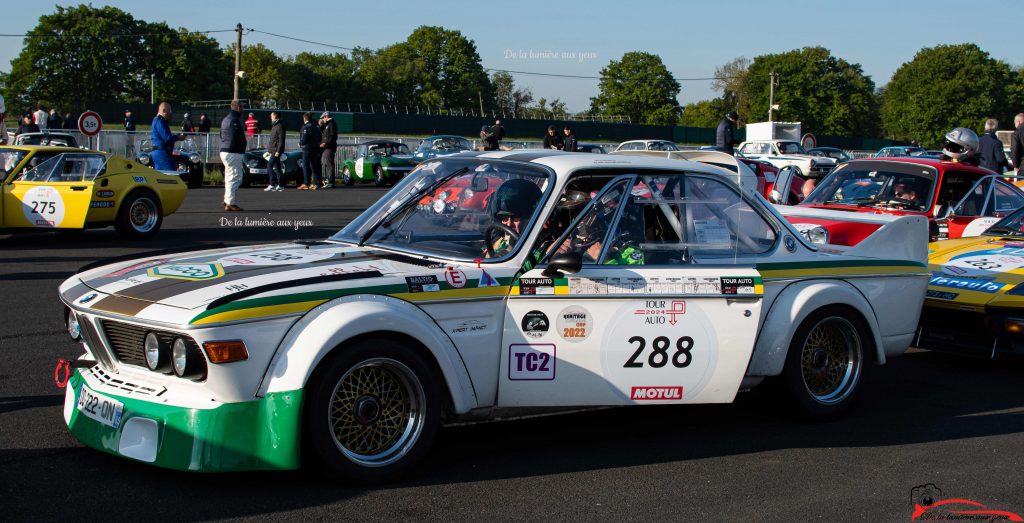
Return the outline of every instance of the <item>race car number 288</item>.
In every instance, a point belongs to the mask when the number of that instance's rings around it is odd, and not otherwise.
[[[96,392],[90,390],[83,385],[81,388],[77,404],[77,410],[86,416],[108,426],[115,428],[119,428],[123,413],[123,403]]]
[[[712,326],[706,314],[695,300],[652,299],[627,302],[614,316],[615,322],[602,341],[602,367],[605,376],[623,398],[631,401],[646,400],[683,402],[693,397],[706,385],[714,371],[717,360],[717,343]]]

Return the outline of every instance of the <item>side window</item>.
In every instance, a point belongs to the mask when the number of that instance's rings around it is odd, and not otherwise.
[[[719,180],[698,175],[670,175],[666,176],[641,176],[631,190],[625,207],[611,237],[609,247],[604,253],[600,263],[622,265],[660,265],[684,263],[695,257],[716,257],[750,255],[766,252],[775,242],[776,232],[737,192]]]
[[[598,262],[607,236],[619,208],[630,187],[630,180],[626,179],[617,182],[596,194],[584,209],[583,213],[573,225],[571,230],[562,238],[551,252],[555,254],[572,253],[580,253],[584,264],[593,264]]]
[[[1024,199],[1016,189],[1003,181],[999,180],[996,183],[990,200],[986,210],[986,216],[1005,216],[1020,207],[1024,205]]]
[[[962,216],[980,216],[983,211],[986,198],[993,179],[988,179],[974,185],[964,197],[955,210],[955,214]]]
[[[746,143],[748,144],[744,144],[740,151],[741,153],[746,154],[757,154],[756,144],[750,143]]]

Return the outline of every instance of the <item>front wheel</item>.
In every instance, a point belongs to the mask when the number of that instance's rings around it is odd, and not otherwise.
[[[194,165],[189,167],[187,186],[189,188],[200,188],[203,186],[204,178],[204,167],[201,165]]]
[[[798,409],[809,418],[820,420],[834,419],[846,412],[855,401],[870,367],[869,363],[874,345],[870,330],[864,321],[852,310],[840,307],[825,307],[812,313],[801,323],[794,336],[787,354],[783,375],[788,390]]]
[[[383,187],[386,183],[386,179],[384,171],[381,165],[377,165],[374,169],[374,179],[376,187]]]
[[[375,339],[340,349],[322,365],[311,385],[308,407],[304,416],[306,434],[315,457],[339,478],[355,483],[372,484],[392,480],[406,473],[421,460],[431,445],[439,428],[441,405],[438,378],[424,358],[407,346],[393,340]]]
[[[122,236],[128,239],[137,240],[146,239],[156,234],[159,230],[162,223],[162,209],[159,200],[155,194],[147,190],[140,190],[129,194],[122,202],[115,221],[115,229]]]
[[[354,180],[352,176],[351,170],[346,166],[343,170],[342,176],[343,178],[343,182],[345,186],[354,186]]]

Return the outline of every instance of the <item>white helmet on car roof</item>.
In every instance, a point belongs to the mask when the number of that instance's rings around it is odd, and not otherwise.
[[[969,129],[961,127],[957,127],[946,134],[943,149],[943,153],[954,160],[963,160],[974,156],[979,151],[979,139],[976,133]]]

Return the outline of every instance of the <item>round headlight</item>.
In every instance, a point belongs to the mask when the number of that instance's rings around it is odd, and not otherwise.
[[[192,163],[200,163],[201,161],[201,156],[198,154],[193,154],[189,156],[189,161]]]
[[[462,192],[463,200],[468,200],[472,198],[475,194],[475,192],[471,189],[467,188]]]
[[[437,199],[443,200],[447,200],[450,194],[446,191],[442,191],[437,195]]]
[[[168,352],[165,345],[154,332],[150,332],[145,336],[144,343],[144,354],[147,367],[151,370],[155,371],[164,372],[168,370]]]
[[[173,344],[172,351],[172,364],[174,373],[180,377],[184,375],[187,370],[188,362],[188,347],[182,338],[176,338]]]
[[[140,155],[137,159],[137,161],[141,164],[146,166],[150,165],[151,160],[149,156],[145,155]]]
[[[446,200],[438,198],[434,201],[432,207],[434,212],[438,214],[443,214],[446,209]]]
[[[81,337],[81,329],[77,315],[74,310],[69,310],[67,320],[67,331],[73,340],[78,341]]]
[[[246,165],[251,168],[255,168],[259,165],[257,160],[253,159],[246,161]]]

